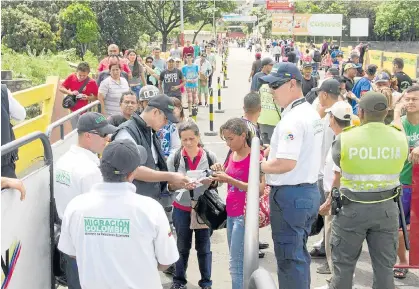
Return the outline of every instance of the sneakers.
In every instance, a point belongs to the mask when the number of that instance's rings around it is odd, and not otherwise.
[[[259,258],[264,258],[265,254],[264,252],[260,251],[259,252]]]
[[[325,263],[319,267],[317,268],[316,272],[320,274],[331,274],[331,272],[328,264],[327,262]]]
[[[323,258],[327,257],[326,256],[325,252],[323,252],[316,248],[315,248],[311,250],[310,253],[311,258],[316,259]]]
[[[172,289],[187,289],[187,286],[185,285],[180,284],[176,283],[172,283],[171,287],[169,288]]]
[[[163,271],[163,273],[174,276],[175,274],[175,267],[173,263],[169,268]]]

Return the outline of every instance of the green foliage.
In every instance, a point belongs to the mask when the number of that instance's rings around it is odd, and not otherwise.
[[[409,1],[398,1],[394,0],[390,2],[384,2],[375,9],[377,13],[374,30],[379,36],[383,36],[392,40],[400,40],[407,39],[412,41],[418,39],[419,39],[419,2]]]
[[[2,44],[1,51],[2,58],[1,69],[4,70],[12,70],[13,72],[14,78],[25,78],[31,80],[33,85],[39,85],[45,83],[47,76],[58,75],[61,79],[65,78],[75,70],[69,66],[68,62],[78,63],[82,60],[76,55],[76,49],[65,50],[57,54],[54,54],[50,51],[45,52],[45,50],[39,51],[32,51],[29,49],[24,53],[18,53]],[[98,60],[91,52],[87,51],[85,55],[85,59],[90,65],[93,72],[95,71],[98,66]]]
[[[67,48],[77,46],[79,49],[81,57],[83,57],[89,44],[96,41],[99,37],[99,28],[97,22],[96,16],[88,5],[80,3],[74,3],[66,8],[61,10],[59,18],[60,18],[61,27],[60,31],[62,38],[64,47]]]
[[[43,21],[17,9],[11,8],[1,9],[1,15],[2,43],[15,50],[21,52],[25,50],[28,45],[39,52],[44,49],[48,49],[52,51],[56,51],[56,42],[57,38],[55,34],[51,31],[51,27],[48,23]]]

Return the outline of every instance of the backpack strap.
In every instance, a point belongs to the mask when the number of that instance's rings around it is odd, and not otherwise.
[[[174,157],[174,166],[175,172],[178,172],[179,166],[180,165],[181,151],[182,149],[181,148],[177,150]]]
[[[206,154],[207,158],[207,160],[209,168],[214,164],[214,162],[210,156],[209,151],[205,149],[203,149]]]

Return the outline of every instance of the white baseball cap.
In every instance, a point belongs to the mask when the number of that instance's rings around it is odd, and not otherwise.
[[[331,107],[325,110],[325,112],[329,112],[335,117],[341,120],[346,120],[348,121],[352,119],[354,115],[353,114],[353,110],[351,105],[345,101],[338,101]]]

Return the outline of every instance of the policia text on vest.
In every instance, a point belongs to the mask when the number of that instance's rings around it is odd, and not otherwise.
[[[334,289],[352,289],[353,274],[363,242],[367,241],[372,263],[374,274],[373,288],[388,289],[394,289],[393,268],[397,260],[397,251],[399,220],[399,209],[397,204],[400,184],[399,176],[408,154],[408,146],[405,134],[393,126],[388,126],[381,122],[369,122],[359,127],[350,127],[346,129],[337,137],[332,149],[332,155],[335,162],[341,169],[340,192],[339,201],[334,197],[332,208],[340,207],[332,222],[331,246],[333,270],[333,276],[329,288]]]

